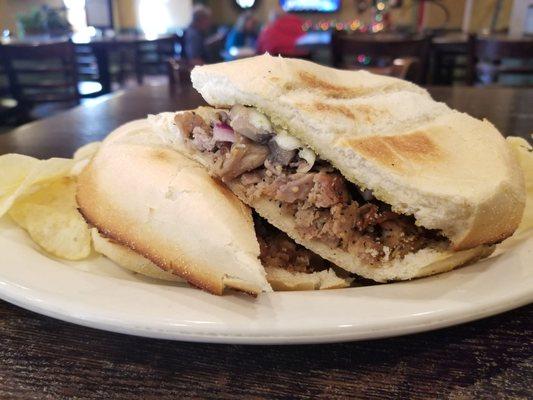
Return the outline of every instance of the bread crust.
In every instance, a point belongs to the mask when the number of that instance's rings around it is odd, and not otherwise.
[[[79,210],[89,223],[97,228],[101,234],[134,251],[164,270],[180,276],[193,285],[215,294],[222,294],[226,286],[256,295],[262,291],[272,291],[265,277],[265,272],[258,259],[259,249],[255,236],[250,210],[239,201],[226,189],[215,183],[197,164],[162,146],[146,121],[137,121],[126,128],[120,128],[107,139],[95,157],[79,176],[77,194]],[[209,252],[205,251],[205,243],[209,243]],[[179,218],[186,213],[188,218]],[[144,130],[146,137],[141,136]]]
[[[269,116],[276,126],[286,129],[311,147],[323,158],[329,161],[349,180],[364,188],[372,189],[377,198],[391,205],[396,212],[414,216],[418,224],[427,228],[440,230],[452,243],[455,250],[464,250],[499,242],[512,234],[519,224],[525,203],[525,190],[521,170],[500,133],[487,121],[481,121],[434,101],[425,90],[410,83],[393,78],[375,75],[362,71],[341,71],[304,61],[264,55],[234,62],[196,67],[191,74],[193,85],[210,105],[221,107],[242,104],[256,107]]]
[[[494,251],[494,247],[485,245],[462,251],[456,251],[437,246],[420,250],[418,252],[406,255],[403,259],[399,259],[376,266],[370,266],[361,262],[357,257],[345,250],[339,249],[333,249],[327,245],[317,240],[307,240],[298,233],[292,216],[284,215],[276,202],[264,199],[259,199],[251,202],[246,197],[237,187],[233,188],[238,197],[252,207],[260,215],[279,229],[285,232],[298,243],[349,272],[354,273],[362,277],[383,283],[392,281],[407,280],[428,276],[449,271],[455,268],[489,256]]]
[[[337,275],[333,269],[331,269],[309,273],[305,272],[293,272],[277,267],[266,267],[267,278],[272,287],[276,291],[299,291],[337,289],[349,287],[353,279],[347,278],[342,278]]]
[[[260,215],[273,225],[290,236],[293,240],[340,267],[365,278],[380,282],[385,282],[418,278],[448,271],[458,267],[489,256],[494,250],[494,245],[479,245],[463,250],[447,247],[446,243],[437,244],[431,248],[426,248],[396,260],[374,267],[362,263],[357,257],[345,250],[335,249],[317,240],[308,240],[302,237],[296,229],[294,217],[283,212],[275,201],[264,198],[252,199],[245,195],[240,184],[231,184],[227,185],[239,199],[251,207]],[[211,167],[210,163],[198,153],[191,150],[178,140],[172,144],[173,148],[200,164],[208,171]],[[163,127],[167,125],[165,121],[173,118],[173,113],[160,115],[152,121],[157,131],[164,141],[168,133]]]
[[[293,272],[285,269],[274,267],[265,267],[267,279],[274,291],[291,291],[314,290],[333,289],[349,287],[352,279],[338,277],[333,269],[326,270],[308,273],[309,272]],[[185,282],[181,278],[169,272],[163,270],[146,258],[129,248],[101,235],[94,227],[91,233],[95,250],[110,259],[118,265],[126,269],[139,274],[160,280],[175,282]]]
[[[108,258],[118,265],[130,271],[141,275],[160,280],[172,282],[185,282],[182,278],[160,268],[149,260],[130,249],[112,240],[101,235],[96,228],[91,228],[91,235],[94,248],[96,252],[101,254]]]

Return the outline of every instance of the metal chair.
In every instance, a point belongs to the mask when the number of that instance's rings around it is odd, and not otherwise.
[[[361,55],[370,56],[379,60],[378,67],[383,68],[381,72],[386,74],[393,74],[394,59],[409,59],[409,70],[404,72],[404,78],[411,80],[418,83],[424,83],[426,78],[429,46],[429,37],[421,36],[409,37],[387,34],[353,34],[339,33],[335,32],[332,37],[332,62],[335,67],[349,69],[369,69],[374,72],[380,72],[375,65],[372,69],[357,64],[357,57]]]

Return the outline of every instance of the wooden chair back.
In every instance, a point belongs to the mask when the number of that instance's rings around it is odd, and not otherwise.
[[[55,42],[23,43],[11,43],[2,47],[2,55],[3,65],[8,76],[13,96],[21,106],[32,106],[37,103],[54,102],[68,102],[79,103],[78,80],[76,59],[73,44],[69,41],[59,41]]]
[[[174,58],[176,54],[176,46],[178,43],[178,35],[172,35],[172,36],[155,39],[153,40],[139,41],[136,46],[135,62],[137,66],[135,66],[138,84],[142,84],[144,77],[144,75],[150,72],[157,73],[165,72],[168,58]]]
[[[424,83],[427,69],[428,54],[430,41],[428,37],[423,36],[407,37],[385,34],[352,34],[340,33],[334,32],[332,39],[332,62],[335,67],[340,68],[351,68],[355,67],[355,63],[346,62],[351,58],[354,62],[358,55],[366,55],[384,60],[387,64],[392,66],[395,59],[404,58],[416,59],[418,62],[418,71],[411,77],[415,82]]]
[[[4,62],[0,62],[0,98],[7,97],[11,96],[11,90],[7,73]],[[4,60],[5,57],[3,53],[3,47],[4,47],[0,42],[0,60]]]
[[[533,76],[533,38],[529,37],[519,38],[514,38],[506,36],[479,36],[471,35],[469,39],[468,83],[472,85],[477,81],[480,75],[484,73],[489,79],[489,83],[499,83],[499,77],[503,74],[528,75]],[[523,61],[518,65],[505,65],[501,63],[505,59],[515,59]]]

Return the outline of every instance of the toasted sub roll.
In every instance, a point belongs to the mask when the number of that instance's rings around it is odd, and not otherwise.
[[[166,144],[200,163],[260,215],[300,244],[348,271],[379,282],[410,279],[446,271],[488,256],[499,242],[512,235],[521,220],[525,202],[524,182],[520,168],[501,135],[493,125],[452,109],[433,100],[424,89],[404,81],[360,71],[341,71],[304,61],[264,55],[239,61],[196,67],[191,74],[193,85],[212,107],[177,113],[164,113],[151,118],[152,125]],[[337,189],[329,191],[340,198],[331,202],[316,200],[321,180]],[[298,194],[305,189],[305,193],[295,201],[284,191],[288,186]],[[351,219],[355,221],[342,232],[338,224]],[[238,159],[249,164],[249,168],[238,168]],[[310,169],[299,169],[307,161]]]

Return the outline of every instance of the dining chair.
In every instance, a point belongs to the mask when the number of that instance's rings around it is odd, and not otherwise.
[[[135,60],[135,71],[138,84],[143,84],[145,74],[158,74],[165,73],[165,68],[167,64],[167,60],[174,57],[176,54],[176,47],[179,42],[177,35],[171,35],[171,36],[150,40],[139,40],[136,45]]]
[[[100,82],[102,75],[108,71],[101,71],[99,67],[97,58],[95,53],[93,47],[88,44],[74,44],[77,64],[78,80],[78,86],[81,98],[87,98],[96,97],[103,94],[102,91],[102,86]]]
[[[50,41],[48,42],[17,42],[2,46],[2,62],[8,77],[11,90],[14,98],[21,109],[28,111],[36,105],[43,103],[60,103],[79,104],[80,100],[76,60],[74,47],[71,41]]]
[[[447,29],[449,30],[439,30],[435,31],[431,38],[428,70],[429,74],[429,84],[434,85],[451,85],[455,83],[466,84],[468,64],[468,47],[469,35],[463,33],[459,30]]]
[[[486,84],[506,84],[501,78],[512,76],[516,78],[514,83],[507,80],[508,84],[514,84],[524,86],[533,86],[533,38],[529,37],[517,38],[499,35],[495,36],[481,36],[471,35],[469,39],[469,55],[467,80],[468,84],[473,85],[477,83]]]
[[[9,84],[9,80],[4,65],[4,63],[0,62],[0,125],[4,124],[15,114],[17,102],[14,100],[11,89]],[[0,60],[3,60],[3,47],[0,43]]]
[[[430,37],[422,36],[407,37],[394,34],[348,34],[341,32],[335,32],[332,37],[332,62],[335,67],[347,69],[368,69],[374,72],[390,75],[397,70],[393,68],[395,59],[409,59],[409,70],[404,73],[406,79],[419,83],[425,83]],[[378,62],[371,67],[363,65],[359,61],[362,57],[372,57]]]

